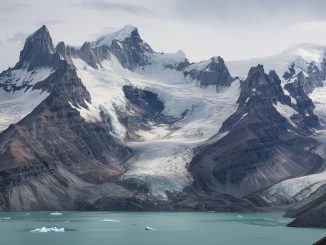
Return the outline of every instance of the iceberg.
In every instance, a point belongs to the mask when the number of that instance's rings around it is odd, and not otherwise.
[[[37,228],[33,230],[29,231],[32,232],[44,233],[53,232],[65,232],[65,229],[64,228],[50,227],[40,227],[42,228]]]

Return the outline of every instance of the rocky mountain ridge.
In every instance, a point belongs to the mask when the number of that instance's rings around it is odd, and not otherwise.
[[[267,75],[262,65],[252,67],[245,79],[241,80],[229,71],[227,65],[221,57],[214,57],[206,61],[191,63],[182,52],[167,54],[157,52],[141,39],[137,27],[127,26],[114,33],[104,36],[93,42],[86,42],[78,49],[61,42],[54,47],[47,27],[43,26],[27,38],[18,63],[0,75],[0,92],[4,95],[0,102],[7,109],[0,109],[0,115],[8,120],[1,121],[2,129],[0,136],[1,194],[0,209],[5,210],[220,210],[258,210],[273,205],[280,206],[288,204],[277,192],[272,196],[277,199],[272,201],[270,188],[284,181],[320,173],[324,168],[324,156],[318,152],[322,143],[312,135],[324,126],[318,103],[313,99],[314,92],[323,87],[325,72],[324,59],[319,64],[311,62],[303,69],[298,69],[294,61],[287,66],[283,75],[271,70]],[[305,198],[313,197],[314,191]]]

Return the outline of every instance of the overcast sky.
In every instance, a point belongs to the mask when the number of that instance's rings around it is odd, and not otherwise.
[[[0,70],[14,65],[17,61],[26,36],[44,24],[48,27],[55,44],[62,40],[69,44],[79,46],[85,41],[95,40],[98,36],[117,30],[126,24],[137,26],[141,36],[155,51],[174,52],[182,49],[191,61],[197,61],[220,55],[227,60],[233,60],[272,55],[298,43],[309,43],[326,44],[326,0],[136,0],[20,0],[1,0],[0,9]]]

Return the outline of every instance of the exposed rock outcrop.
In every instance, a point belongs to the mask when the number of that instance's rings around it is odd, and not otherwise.
[[[311,128],[317,128],[319,125],[319,121],[318,116],[314,115],[313,111],[315,107],[312,101],[308,96],[308,92],[313,90],[316,86],[320,85],[311,82],[312,77],[306,77],[302,71],[292,81],[285,84],[284,89],[288,91],[291,97],[295,98],[295,103],[293,106],[299,113],[293,116],[292,120],[302,127]]]
[[[237,103],[239,104],[237,111],[223,123],[220,134],[226,134],[219,141],[198,148],[194,157],[188,168],[194,177],[194,189],[213,195],[217,192],[227,193],[239,197],[243,197],[261,190],[287,178],[305,175],[319,170],[323,165],[322,158],[310,151],[318,144],[315,140],[309,138],[291,123],[290,115],[284,115],[284,111],[291,112],[290,97],[284,94],[277,76],[273,71],[268,76],[264,72],[263,67],[260,65],[250,69],[247,79],[241,85],[241,92]]]
[[[20,53],[19,61],[13,69],[19,69],[24,68],[30,71],[38,67],[42,67],[51,66],[51,68],[54,64],[58,64],[58,57],[55,53],[54,45],[53,44],[52,39],[46,26],[43,26],[27,38],[23,49]]]
[[[209,86],[210,85],[215,85],[218,90],[220,86],[221,87],[228,87],[234,79],[231,76],[225,64],[223,59],[219,56],[218,57],[214,57],[209,60],[208,62],[205,61],[201,62],[205,64],[197,64],[186,67],[185,72],[184,71],[185,76],[189,76],[193,79],[197,80],[200,82],[200,86],[205,87]]]

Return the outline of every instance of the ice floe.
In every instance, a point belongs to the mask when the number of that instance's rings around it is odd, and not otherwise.
[[[65,232],[65,229],[63,228],[51,227],[47,227],[43,226],[45,227],[37,228],[29,231],[32,232],[41,233],[56,232]]]

